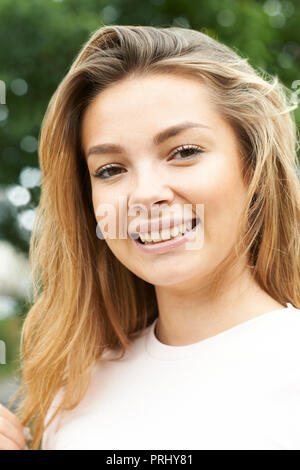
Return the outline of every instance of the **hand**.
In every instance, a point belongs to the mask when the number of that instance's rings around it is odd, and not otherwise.
[[[25,437],[24,432],[24,428],[18,418],[14,414],[1,404],[0,405],[0,450],[25,450],[27,449]]]

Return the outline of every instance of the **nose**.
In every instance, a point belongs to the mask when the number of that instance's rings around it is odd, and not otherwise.
[[[164,175],[160,175],[157,168],[150,168],[144,169],[140,168],[141,171],[137,174],[132,183],[132,185],[128,199],[128,204],[129,210],[138,209],[147,210],[149,214],[145,214],[145,218],[151,218],[150,210],[155,207],[161,208],[162,205],[166,206],[170,206],[174,198],[174,194]]]

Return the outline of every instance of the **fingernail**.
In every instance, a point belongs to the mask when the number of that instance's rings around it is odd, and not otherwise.
[[[30,429],[27,427],[26,426],[23,430],[24,436],[25,436],[27,440],[32,440],[32,436],[30,432]]]

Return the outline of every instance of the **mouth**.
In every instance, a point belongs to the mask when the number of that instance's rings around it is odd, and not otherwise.
[[[139,235],[139,237],[135,239],[135,242],[141,245],[148,246],[158,245],[161,246],[170,242],[170,241],[180,239],[184,237],[187,233],[191,232],[198,226],[200,222],[200,218],[193,218],[191,221],[192,223],[190,227],[185,227],[185,230],[181,233],[177,230],[173,236],[170,231],[168,231],[165,236],[166,239],[161,239],[160,237],[156,240],[147,241],[145,240],[143,241]]]

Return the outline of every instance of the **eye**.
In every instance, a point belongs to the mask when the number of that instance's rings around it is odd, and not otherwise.
[[[102,167],[98,170],[96,172],[93,176],[97,178],[104,179],[109,179],[114,175],[109,174],[112,170],[112,173],[114,173],[114,170],[125,170],[125,169],[116,165],[112,164],[109,164]],[[106,171],[109,175],[110,176],[104,176],[104,175]],[[118,174],[117,172],[116,174]]]
[[[193,145],[184,145],[177,148],[171,153],[171,157],[174,157],[174,155],[179,154],[185,153],[187,157],[183,158],[178,159],[180,160],[185,160],[192,159],[199,156],[199,154],[203,153],[204,152],[199,146]],[[192,155],[189,156],[190,152]],[[178,160],[177,158],[174,160]]]
[[[184,145],[175,149],[171,154],[171,158],[178,154],[183,154],[187,155],[183,158],[175,158],[175,160],[190,160],[198,158],[201,153],[205,152],[199,146],[195,145]],[[115,174],[119,174],[118,170],[126,170],[118,165],[114,164],[107,164],[100,168],[96,172],[93,176],[99,178],[103,180],[110,179]],[[109,176],[104,176],[105,174]]]

